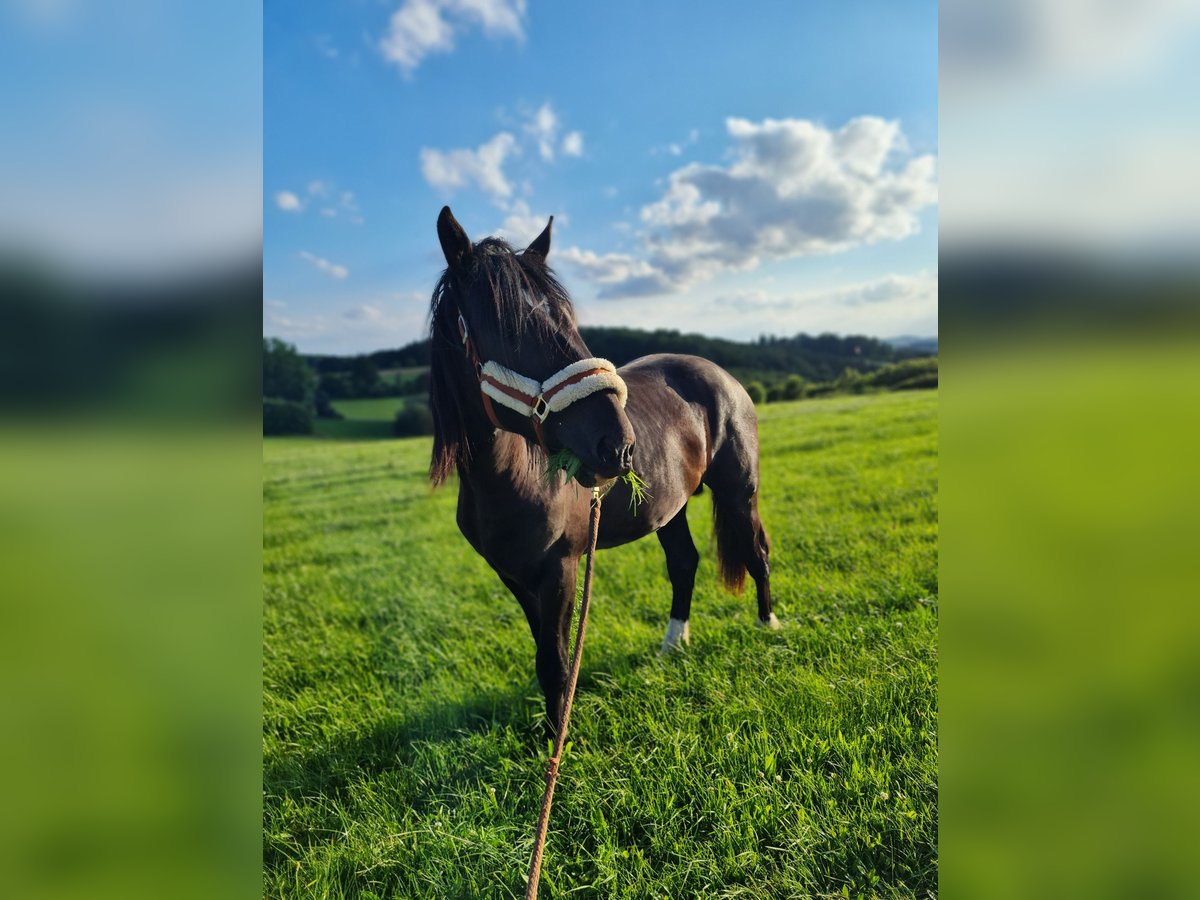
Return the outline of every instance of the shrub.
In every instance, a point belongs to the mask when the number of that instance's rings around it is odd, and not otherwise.
[[[745,387],[746,391],[752,401],[756,406],[765,403],[767,398],[766,390],[760,381],[754,381],[749,383]]]
[[[351,398],[354,394],[354,388],[348,374],[344,372],[331,372],[321,375],[318,390],[332,400]]]
[[[315,408],[317,417],[323,419],[340,420],[345,417],[332,406],[331,398],[322,391],[318,390],[315,396]]]
[[[315,373],[300,355],[294,346],[278,339],[264,337],[262,359],[262,393],[264,397],[281,398],[303,404],[311,403],[317,380]]]
[[[767,388],[766,397],[766,401],[769,403],[779,402],[785,399],[783,385],[776,383]]]
[[[938,388],[938,373],[935,369],[934,371],[913,376],[892,386],[892,390],[904,390],[934,388]]]
[[[885,366],[869,375],[869,381],[872,385],[901,390],[901,385],[907,385],[911,382],[917,382],[924,386],[937,386],[938,357],[923,357],[902,361],[898,363]],[[928,383],[932,378],[932,384]]]
[[[867,385],[867,380],[861,373],[851,367],[846,367],[841,375],[834,381],[834,387],[838,392],[861,394]]]
[[[424,400],[414,400],[410,401],[396,413],[393,423],[393,434],[398,437],[433,435],[433,418],[429,406]]]
[[[264,397],[263,402],[263,435],[286,435],[309,434],[313,433],[313,414],[311,408],[305,404],[285,399]]]
[[[805,380],[799,375],[793,374],[788,377],[783,385],[783,397],[787,400],[794,400],[801,399],[805,396],[806,386]]]

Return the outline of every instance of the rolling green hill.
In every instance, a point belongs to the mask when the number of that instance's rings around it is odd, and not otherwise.
[[[920,391],[775,404],[761,408],[763,518],[773,540],[772,577],[781,632],[756,630],[753,597],[727,595],[718,585],[711,551],[709,497],[692,498],[690,519],[701,555],[689,650],[660,660],[656,655],[671,605],[662,552],[652,538],[601,553],[579,692],[547,842],[542,896],[662,897],[925,896],[937,892],[937,393]],[[519,606],[456,530],[454,487],[432,492],[426,481],[429,439],[345,442],[294,438],[264,441],[264,894],[273,897],[520,897],[543,783],[542,700],[534,675],[532,641]]]

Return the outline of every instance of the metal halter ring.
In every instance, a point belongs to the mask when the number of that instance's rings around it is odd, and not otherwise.
[[[465,346],[469,335],[467,325],[465,319],[460,312],[457,317],[457,323],[460,335],[461,341]]]
[[[544,422],[550,411],[549,407],[543,396],[540,393],[535,399],[532,405],[531,412],[531,416],[536,418],[540,422]]]

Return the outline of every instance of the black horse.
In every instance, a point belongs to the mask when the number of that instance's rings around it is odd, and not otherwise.
[[[485,363],[499,364],[536,385],[591,356],[578,330],[570,298],[547,265],[552,223],[521,253],[501,239],[489,238],[473,245],[447,206],[438,217],[438,235],[448,266],[436,286],[431,303],[431,408],[435,424],[430,480],[439,485],[455,470],[459,476],[458,525],[473,548],[489,563],[522,606],[537,645],[536,668],[552,730],[559,723],[578,563],[587,546],[589,493],[546,476],[547,453],[568,448],[583,462],[577,478],[585,487],[605,483],[634,469],[649,486],[650,496],[631,510],[628,484],[617,480],[604,501],[597,546],[614,547],[656,532],[664,550],[673,594],[664,652],[687,642],[690,607],[699,556],[686,523],[686,503],[703,483],[711,490],[719,569],[727,588],[740,593],[747,571],[756,583],[759,624],[778,629],[769,588],[769,541],[756,507],[759,482],[757,418],[752,401],[738,382],[715,364],[694,356],[657,354],[641,358],[617,370],[628,391],[624,407],[618,389],[597,390],[554,412],[531,401],[532,416],[492,388],[496,402],[483,391]]]

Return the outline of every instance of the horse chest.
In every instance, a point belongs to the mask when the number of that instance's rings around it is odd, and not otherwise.
[[[537,566],[562,537],[563,527],[556,516],[550,515],[544,510],[511,500],[507,503],[489,503],[475,502],[477,498],[460,496],[458,523],[461,531],[475,550],[497,571],[516,576],[526,569]]]

